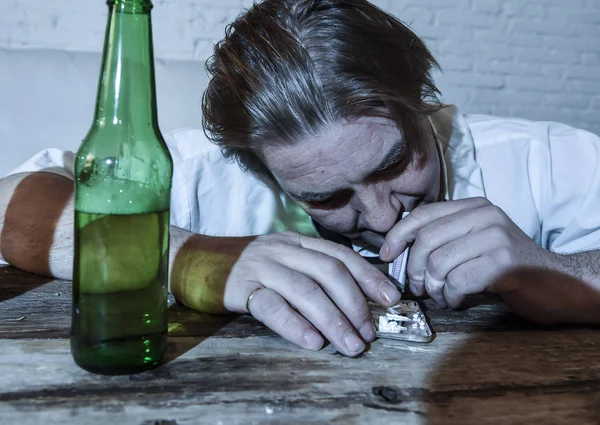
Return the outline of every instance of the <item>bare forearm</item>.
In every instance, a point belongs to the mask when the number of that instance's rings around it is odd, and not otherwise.
[[[34,273],[70,279],[72,274],[73,224],[72,202],[73,184],[68,178],[55,174],[43,172],[19,174],[0,180],[0,252],[5,260],[14,266]]]
[[[600,251],[588,251],[569,255],[555,254],[550,268],[542,268],[520,269],[503,277],[497,288],[509,306],[517,313],[535,322],[544,324],[571,323],[600,324]]]
[[[557,270],[583,281],[595,288],[600,292],[600,250],[593,250],[591,251],[585,251],[572,254],[557,254]]]
[[[73,248],[74,244],[73,191],[73,181],[63,176],[44,172],[37,172],[14,175],[0,180],[0,252],[3,258],[12,265],[31,272],[66,279],[72,279]],[[171,266],[178,251],[193,234],[182,229],[172,227],[170,248]]]
[[[171,226],[170,273],[170,290],[185,305],[198,311],[209,313],[223,313],[227,311],[224,304],[225,293],[229,276],[236,262],[240,257],[242,252],[256,237],[213,237],[196,234]]]

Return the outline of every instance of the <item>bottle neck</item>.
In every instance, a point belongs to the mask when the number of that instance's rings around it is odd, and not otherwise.
[[[101,72],[96,106],[94,124],[99,127],[116,126],[126,126],[130,128],[157,127],[157,121],[151,19],[150,14],[151,2],[147,0],[114,0],[108,2],[109,8],[108,22],[106,31]]]

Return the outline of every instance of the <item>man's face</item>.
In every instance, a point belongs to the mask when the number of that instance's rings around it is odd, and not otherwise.
[[[359,238],[380,247],[386,234],[399,219],[403,211],[410,211],[422,203],[436,202],[440,191],[440,163],[437,155],[431,154],[419,165],[418,157],[412,158],[404,168],[399,165],[405,154],[403,137],[393,121],[382,118],[366,117],[333,125],[314,137],[288,145],[271,146],[260,153],[261,157],[280,185],[309,215],[326,228],[350,238]],[[431,144],[429,152],[435,153],[433,137],[428,125],[426,143]]]

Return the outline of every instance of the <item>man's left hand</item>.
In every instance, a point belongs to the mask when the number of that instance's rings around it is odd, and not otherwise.
[[[380,253],[381,260],[391,262],[413,241],[407,265],[407,276],[411,291],[419,297],[426,292],[440,306],[458,307],[466,295],[482,292],[486,290],[494,291],[493,282],[501,275],[518,267],[527,266],[551,268],[553,257],[552,253],[538,246],[499,208],[484,198],[469,198],[460,200],[422,205],[413,210],[409,215],[397,223],[387,234]]]

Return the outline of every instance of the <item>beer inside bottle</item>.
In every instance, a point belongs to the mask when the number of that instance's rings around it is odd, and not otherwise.
[[[73,358],[78,365],[92,372],[110,374],[124,374],[142,371],[158,364],[167,345],[167,295],[170,195],[172,171],[172,160],[158,127],[156,107],[150,10],[152,6],[149,0],[114,0],[108,2],[109,12],[94,121],[75,158],[75,237],[71,347]]]

